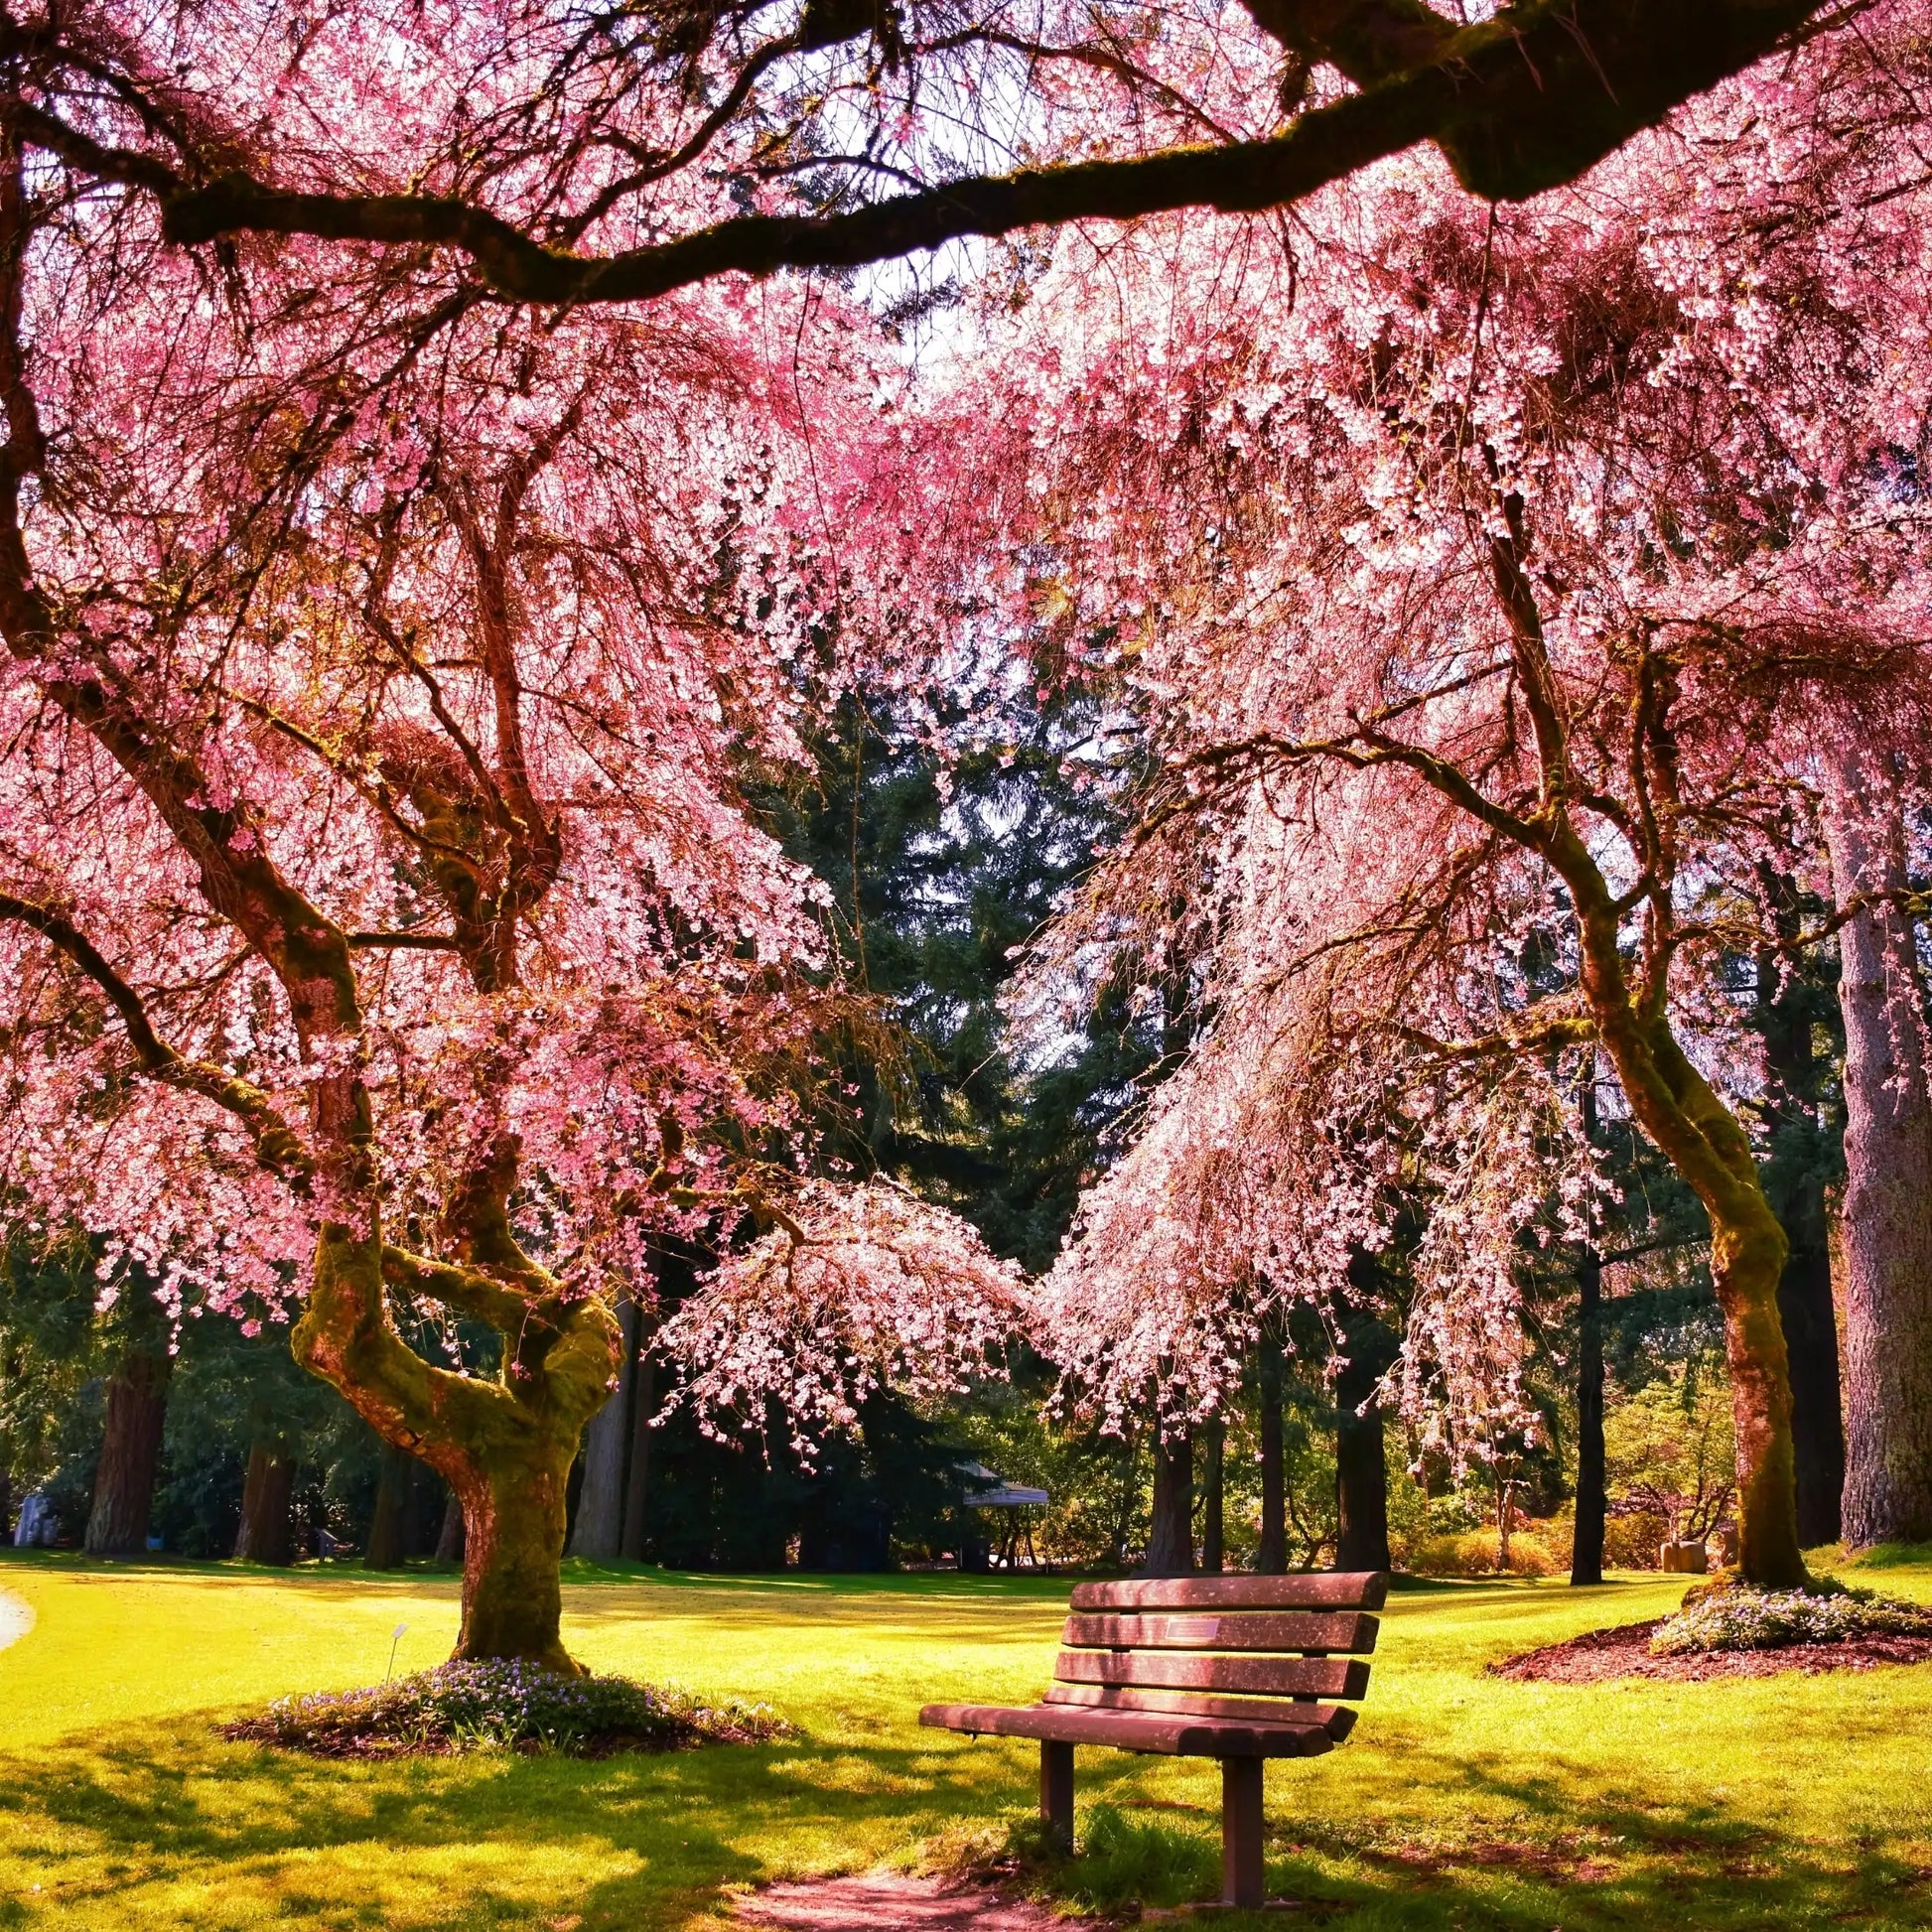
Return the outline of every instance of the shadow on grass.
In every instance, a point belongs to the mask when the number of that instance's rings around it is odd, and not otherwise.
[[[1682,1926],[1748,1932],[1812,1924],[1917,1927],[1932,1923],[1932,1868],[1893,1854],[1820,1845],[1727,1815],[1720,1803],[1666,1803],[1560,1770],[1534,1777],[1506,1774],[1483,1760],[1409,1745],[1402,1766],[1412,1782],[1466,1796],[1471,1821],[1507,1809],[1507,1830],[1473,1824],[1465,1832],[1426,1834],[1384,1825],[1373,1818],[1275,1810],[1270,1831],[1270,1887],[1334,1910],[1326,1922],[1361,1932],[1374,1928],[1485,1927],[1504,1932]]]
[[[806,1863],[873,1862],[865,1847],[907,1849],[948,1828],[1026,1819],[1027,1751],[815,1740],[596,1761],[495,1755],[345,1764],[211,1742],[198,1729],[151,1727],[0,1762],[0,1808],[42,1841],[47,1908],[0,1901],[0,1926],[46,1924],[116,1888],[115,1870],[185,1874],[250,1870],[274,1893],[274,1917],[345,1923],[545,1923],[517,1870],[538,1853],[568,1852],[583,1876],[542,1903],[592,1926],[673,1927],[722,1901],[726,1889],[771,1876],[772,1860],[756,1843],[815,1846]],[[1493,1927],[1504,1932],[1694,1925],[1725,1932],[1816,1923],[1916,1927],[1932,1921],[1932,1872],[1895,1856],[1844,1847],[1837,1863],[1812,1845],[1728,1818],[1718,1804],[1665,1805],[1564,1776],[1512,1777],[1481,1761],[1407,1745],[1402,1766],[1414,1782],[1468,1796],[1470,1817],[1507,1809],[1510,1824],[1429,1836],[1366,1813],[1324,1814],[1285,1778],[1271,1789],[1270,1888],[1308,1900],[1311,1921],[1353,1931]],[[1031,1867],[1036,1888],[1068,1904],[1112,1908],[1212,1894],[1219,1824],[1208,1805],[1139,1798],[1135,1760],[1096,1752],[1083,1764],[1082,1857]],[[368,1857],[400,1869],[417,1856],[432,1869],[451,1853],[475,1854],[453,1918],[396,1915],[378,1894],[359,1906],[352,1874]]]

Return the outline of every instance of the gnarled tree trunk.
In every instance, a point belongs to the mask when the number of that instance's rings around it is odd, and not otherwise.
[[[241,1518],[233,1553],[236,1559],[287,1568],[294,1561],[294,1527],[292,1509],[296,1459],[279,1444],[258,1441],[251,1448],[244,1483]]]
[[[310,1302],[293,1337],[298,1358],[338,1388],[388,1443],[421,1458],[445,1478],[461,1504],[464,1521],[463,1611],[456,1658],[523,1658],[573,1675],[579,1669],[562,1646],[560,1569],[566,1530],[566,1488],[584,1424],[606,1399],[616,1378],[618,1323],[600,1300],[571,1301],[510,1291],[469,1265],[490,1257],[503,1271],[534,1277],[528,1262],[509,1258],[506,1209],[515,1147],[505,1144],[488,1191],[463,1203],[462,1265],[431,1264],[328,1223],[321,1234]],[[397,1335],[382,1293],[385,1266],[403,1282],[422,1281],[447,1304],[497,1323],[505,1336],[503,1374],[493,1384],[437,1368],[414,1353]]]
[[[172,1359],[164,1347],[130,1341],[107,1382],[105,1428],[83,1547],[89,1556],[139,1555],[146,1552],[152,1503],[162,1445]]]
[[[1932,1102],[1928,1098],[1920,981],[1912,926],[1895,905],[1875,898],[1904,885],[1902,826],[1896,797],[1866,759],[1848,751],[1835,761],[1828,822],[1836,895],[1841,904],[1872,897],[1841,927],[1841,1001],[1846,1033],[1846,1182],[1839,1236],[1842,1265],[1847,1444],[1841,1534],[1848,1547],[1932,1539]]]
[[[1769,1588],[1803,1588],[1810,1585],[1797,1532],[1790,1379],[1777,1296],[1788,1252],[1786,1237],[1768,1203],[1749,1137],[1677,1041],[1668,1017],[1667,903],[1651,909],[1652,976],[1646,985],[1632,986],[1620,944],[1621,913],[1599,870],[1576,834],[1566,828],[1547,848],[1577,897],[1583,943],[1583,983],[1597,1039],[1606,1050],[1637,1123],[1699,1196],[1710,1222],[1713,1284],[1724,1321],[1738,1468],[1739,1574],[1746,1583]]]

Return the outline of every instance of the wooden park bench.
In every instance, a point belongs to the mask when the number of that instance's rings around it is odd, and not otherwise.
[[[1038,1704],[1023,1708],[933,1704],[921,1710],[920,1724],[966,1733],[1037,1738],[1040,1744],[1040,1811],[1053,1841],[1072,1850],[1074,1747],[1101,1743],[1130,1751],[1219,1758],[1223,1782],[1223,1903],[1251,1909],[1263,1902],[1263,1765],[1267,1758],[1322,1754],[1349,1735],[1356,1713],[1322,1700],[1363,1698],[1387,1576],[1367,1573],[1158,1580],[1079,1585],[1073,1591],[1053,1681]]]

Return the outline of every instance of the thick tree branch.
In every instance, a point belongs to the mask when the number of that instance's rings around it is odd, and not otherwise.
[[[121,1020],[139,1067],[163,1084],[202,1096],[237,1119],[248,1131],[261,1166],[306,1195],[313,1179],[314,1162],[309,1151],[264,1091],[209,1062],[190,1059],[158,1036],[138,995],[78,928],[51,907],[0,893],[0,917],[36,930],[94,982]]]
[[[646,300],[721,274],[855,266],[981,235],[1088,218],[1124,219],[1191,206],[1252,212],[1291,203],[1372,161],[1434,139],[1470,191],[1497,199],[1522,199],[1571,179],[1683,101],[1759,59],[1824,9],[1821,0],[1525,0],[1487,22],[1451,33],[1426,60],[1307,116],[1278,138],[973,177],[835,216],[743,215],[668,241],[599,259],[546,248],[495,213],[447,197],[291,193],[237,171],[202,183],[149,155],[106,146],[25,103],[10,111],[22,136],[89,174],[158,195],[170,237],[188,246],[241,230],[455,248],[471,256],[484,284],[502,298],[548,304]],[[1332,3],[1299,9],[1283,0],[1276,11],[1368,75],[1423,35],[1407,8],[1388,0],[1354,16],[1359,47]]]
[[[516,1338],[533,1322],[550,1329],[554,1324],[541,1304],[528,1295],[506,1287],[478,1270],[431,1260],[385,1244],[382,1253],[382,1273],[388,1285],[433,1299],[458,1313],[480,1320],[507,1337]]]

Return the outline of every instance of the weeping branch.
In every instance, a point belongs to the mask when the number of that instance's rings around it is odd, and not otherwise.
[[[287,1181],[297,1193],[308,1194],[315,1167],[309,1150],[262,1090],[209,1062],[189,1058],[158,1036],[140,998],[90,941],[70,920],[45,905],[0,893],[0,917],[35,929],[96,985],[120,1019],[140,1069],[158,1081],[208,1100],[240,1121],[250,1135],[260,1166]]]

